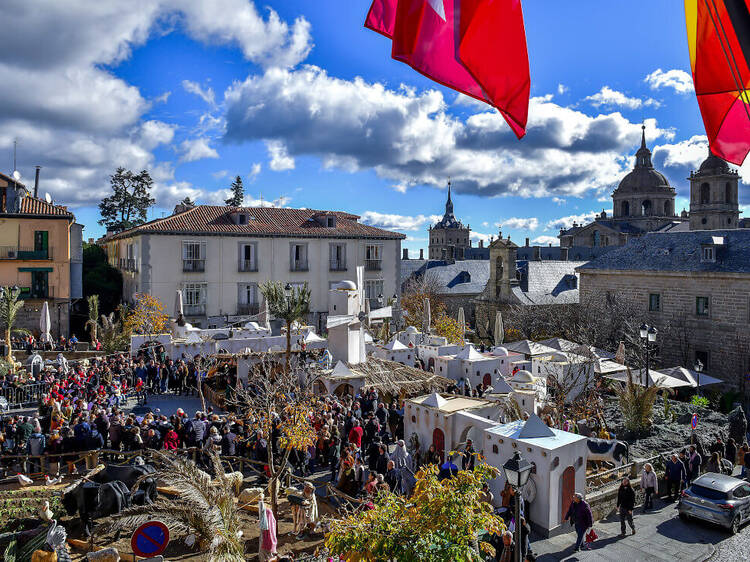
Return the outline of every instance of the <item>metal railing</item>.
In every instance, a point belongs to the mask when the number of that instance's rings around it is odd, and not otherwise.
[[[366,259],[365,262],[365,269],[368,271],[380,271],[382,268],[382,260],[374,260]]]
[[[183,272],[205,272],[205,259],[183,259]]]
[[[257,272],[258,268],[257,264],[255,260],[246,260],[243,259],[239,260],[238,269],[239,272]]]
[[[260,307],[259,303],[238,303],[237,310],[237,315],[255,315],[259,314]]]
[[[345,271],[347,270],[346,261],[344,260],[330,260],[329,270],[332,271]]]
[[[43,299],[54,298],[55,289],[54,286],[48,287],[44,290],[36,290],[31,287],[21,287],[21,298],[26,300],[31,299]]]
[[[193,304],[191,305],[184,305],[183,309],[186,316],[205,316],[206,312],[206,304]]]
[[[48,394],[50,387],[49,383],[34,383],[18,386],[0,387],[0,395],[8,401],[8,408],[19,408],[25,405],[38,403],[41,400]]]
[[[293,260],[290,265],[291,271],[308,271],[308,260]]]
[[[30,248],[26,248],[15,246],[0,246],[0,259],[19,260],[48,260],[53,259],[53,254],[51,248],[41,250],[37,250]]]

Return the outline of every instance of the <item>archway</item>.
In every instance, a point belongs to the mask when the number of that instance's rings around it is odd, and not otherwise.
[[[593,246],[595,247],[599,247],[601,243],[600,238],[600,234],[598,230],[594,230],[593,233]]]
[[[731,203],[732,201],[732,194],[731,185],[728,181],[725,185],[725,202],[727,203]]]
[[[563,472],[560,478],[560,521],[563,521],[573,499],[573,496],[575,492],[575,468],[572,466],[568,466]]]
[[[490,386],[491,386],[492,382],[492,378],[490,373],[486,373],[483,378],[483,388],[485,389]]]
[[[440,428],[435,428],[433,432],[432,440],[432,444],[434,445],[442,463],[444,459],[445,443],[445,437],[443,432]]]
[[[481,435],[475,426],[471,425],[464,428],[460,436],[460,440],[458,445],[454,445],[453,449],[456,449],[460,446],[462,450],[468,439],[472,440],[473,445],[476,452],[478,452],[482,444],[481,439]]]
[[[328,393],[327,389],[325,385],[322,381],[318,380],[314,382],[313,387],[314,392],[319,395],[327,395]]]
[[[700,204],[710,204],[710,185],[704,182],[700,187]]]
[[[626,217],[630,215],[630,211],[629,202],[624,200],[621,204],[621,215]]]
[[[673,211],[672,202],[668,200],[669,201],[665,201],[664,206],[664,215],[667,216],[671,216],[673,215]]]
[[[642,203],[642,215],[645,216],[650,216],[652,213],[652,202],[649,200],[644,200]]]
[[[354,395],[354,390],[353,386],[347,383],[343,383],[338,385],[334,391],[334,394],[339,397],[343,397],[345,395]]]
[[[427,371],[432,372],[434,372],[435,362],[435,361],[434,357],[430,357],[427,364]]]

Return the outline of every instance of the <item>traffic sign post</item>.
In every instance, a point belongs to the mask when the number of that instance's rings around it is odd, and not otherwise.
[[[164,552],[169,542],[169,531],[166,525],[160,521],[150,521],[139,526],[134,532],[131,539],[131,547],[135,555],[142,557],[147,558],[158,556]]]
[[[695,444],[694,432],[697,427],[698,423],[698,416],[695,412],[692,416],[690,424],[691,424],[691,444]]]

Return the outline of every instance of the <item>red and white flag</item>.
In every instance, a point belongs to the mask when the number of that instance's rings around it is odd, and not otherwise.
[[[392,57],[403,62],[433,80],[496,107],[501,113],[519,139],[525,134],[530,86],[529,68],[521,0],[374,0],[364,25],[392,39]]]

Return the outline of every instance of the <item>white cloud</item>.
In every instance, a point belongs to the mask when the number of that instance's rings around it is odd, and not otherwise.
[[[535,217],[523,218],[513,217],[494,224],[495,226],[516,230],[536,230],[539,225],[539,220]]]
[[[569,88],[566,86],[560,83],[557,87],[557,91],[558,95],[561,95],[569,91]]]
[[[598,108],[602,106],[613,107],[623,107],[627,109],[637,109],[643,106],[659,107],[660,103],[656,100],[649,98],[644,100],[639,98],[630,97],[623,93],[612,89],[605,85],[595,94],[585,97],[583,101],[588,101],[593,106]]]
[[[228,176],[229,172],[228,170],[219,170],[211,174],[214,179],[219,179],[224,178]]]
[[[683,70],[677,69],[672,69],[665,71],[659,68],[646,76],[644,80],[653,90],[660,90],[666,88],[672,88],[677,94],[686,94],[694,91],[694,85],[691,75]]]
[[[282,141],[274,140],[266,141],[266,146],[270,159],[269,168],[274,171],[283,171],[293,169],[295,168],[295,162],[294,158],[290,157],[287,148]]]
[[[586,224],[593,221],[600,212],[592,211],[586,213],[570,215],[548,221],[545,226],[545,230],[553,229],[557,230],[562,228],[566,229],[571,228],[575,222],[579,225]],[[612,214],[611,209],[606,211],[608,215]]]
[[[534,245],[546,246],[550,245],[555,246],[559,245],[559,239],[553,236],[541,235],[531,240],[531,244]]]
[[[427,224],[432,224],[440,220],[440,215],[432,215],[426,216],[421,214],[414,216],[381,213],[374,211],[367,211],[361,214],[361,222],[373,226],[386,229],[393,229],[401,231],[414,231],[426,228]]]
[[[202,87],[199,83],[188,80],[182,80],[182,86],[184,90],[199,97],[210,106],[216,106],[215,97],[215,91],[210,87]]]
[[[484,220],[481,224],[483,227],[488,228],[489,226],[489,222],[485,221]]]
[[[470,233],[470,237],[472,240],[483,241],[485,244],[489,242],[492,235],[473,231]]]
[[[201,137],[194,139],[190,139],[183,141],[180,145],[180,151],[182,155],[180,159],[183,162],[191,162],[207,158],[219,158],[219,154],[214,148],[209,145],[208,139]]]
[[[141,127],[140,140],[145,149],[151,150],[157,146],[163,144],[168,144],[172,142],[174,136],[175,126],[160,121],[150,120],[142,123]]]
[[[285,196],[281,196],[275,199],[269,200],[260,198],[256,199],[246,194],[243,202],[244,206],[253,207],[286,207],[291,201],[291,197]]]
[[[255,181],[258,175],[261,173],[262,167],[261,163],[254,163],[251,168],[250,172],[247,177],[249,182],[251,183]]]

